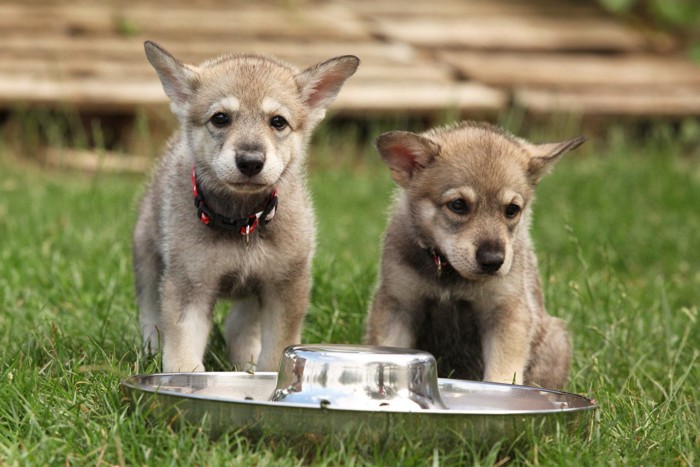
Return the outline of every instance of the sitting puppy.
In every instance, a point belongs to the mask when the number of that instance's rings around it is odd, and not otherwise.
[[[528,232],[535,186],[561,155],[581,145],[585,138],[550,144],[533,144],[486,123],[464,122],[418,134],[396,131],[381,135],[377,141],[378,151],[400,187],[386,233],[379,281],[366,324],[366,341],[371,344],[427,350],[435,355],[441,376],[558,388],[566,384],[571,354],[571,344],[563,322],[546,314],[532,241]]]
[[[306,187],[305,150],[311,134],[347,78],[354,73],[360,61],[354,56],[337,57],[302,71],[280,61],[256,55],[225,55],[196,66],[182,64],[156,43],[145,42],[146,56],[157,72],[181,128],[172,140],[141,203],[133,239],[133,258],[141,326],[147,351],[155,352],[162,343],[163,371],[204,371],[203,358],[211,327],[214,304],[220,296],[236,300],[224,326],[230,360],[241,371],[251,364],[264,371],[274,370],[285,347],[299,342],[303,320],[309,302],[311,262],[316,231],[313,210]]]

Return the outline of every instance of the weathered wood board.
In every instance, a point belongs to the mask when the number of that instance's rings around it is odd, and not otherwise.
[[[518,104],[536,114],[569,113],[593,116],[642,117],[652,116],[665,117],[684,117],[700,115],[700,94],[697,87],[688,87],[682,86],[670,88],[664,90],[643,88],[639,89],[625,89],[621,88],[607,89],[554,90],[546,89],[520,89],[515,92],[515,100]]]
[[[647,86],[652,87],[686,85],[694,85],[700,87],[700,66],[680,58],[647,54],[617,55],[521,53],[447,52],[441,54],[441,58],[458,70],[463,77],[498,86],[534,86],[558,88],[589,86]]]
[[[376,30],[378,34],[391,40],[405,42],[414,46],[436,48],[465,48],[474,49],[531,51],[535,50],[556,51],[622,51],[631,52],[643,50],[646,44],[642,36],[606,18],[590,18],[584,21],[579,18],[548,18],[505,15],[486,18],[480,17],[447,18],[440,21],[418,18],[399,20],[394,19],[378,20]]]

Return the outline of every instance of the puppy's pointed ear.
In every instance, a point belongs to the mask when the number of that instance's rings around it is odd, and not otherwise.
[[[391,169],[392,178],[402,187],[406,187],[416,172],[426,166],[429,162],[433,160],[438,151],[437,145],[430,140],[414,133],[403,131],[393,131],[380,135],[376,142],[376,146],[383,160]]]
[[[302,91],[302,98],[309,111],[309,128],[312,128],[324,118],[327,107],[332,103],[347,78],[354,74],[360,62],[357,57],[350,55],[334,58],[306,69],[297,75],[297,80]]]
[[[182,115],[193,92],[193,84],[197,77],[197,73],[196,68],[182,63],[173,57],[172,55],[159,45],[151,41],[146,41],[144,45],[146,56],[148,60],[155,69],[159,77],[165,92],[172,102],[171,108],[176,115]]]
[[[532,157],[529,162],[528,170],[531,180],[536,183],[551,170],[554,164],[563,154],[572,150],[578,147],[586,141],[586,137],[581,136],[577,138],[561,142],[540,144],[536,145],[531,145]]]

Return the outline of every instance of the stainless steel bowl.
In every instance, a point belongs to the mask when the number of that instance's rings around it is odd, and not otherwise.
[[[242,430],[253,435],[262,434],[315,441],[327,437],[384,443],[413,441],[486,445],[500,440],[508,442],[523,438],[528,432],[538,437],[560,433],[589,437],[595,425],[596,402],[583,396],[552,390],[524,386],[434,378],[434,359],[422,352],[409,352],[405,350],[356,346],[323,346],[294,347],[287,349],[281,362],[279,375],[273,372],[249,374],[244,372],[155,374],[131,376],[122,382],[122,388],[132,401],[168,423],[174,419],[207,426],[213,437],[227,431]]]
[[[288,347],[283,353],[279,368],[276,388],[271,397],[271,401],[304,404],[327,407],[372,410],[398,410],[447,409],[441,398],[438,390],[436,361],[430,353],[415,350],[351,345],[308,345]]]

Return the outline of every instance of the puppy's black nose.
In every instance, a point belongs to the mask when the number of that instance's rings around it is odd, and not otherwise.
[[[477,249],[476,256],[477,261],[481,269],[485,273],[492,274],[498,271],[504,262],[505,256],[503,248],[499,245],[486,244],[481,246]]]
[[[254,150],[238,150],[236,153],[236,164],[241,173],[249,177],[252,177],[258,174],[262,171],[265,162],[265,158],[262,151]]]

